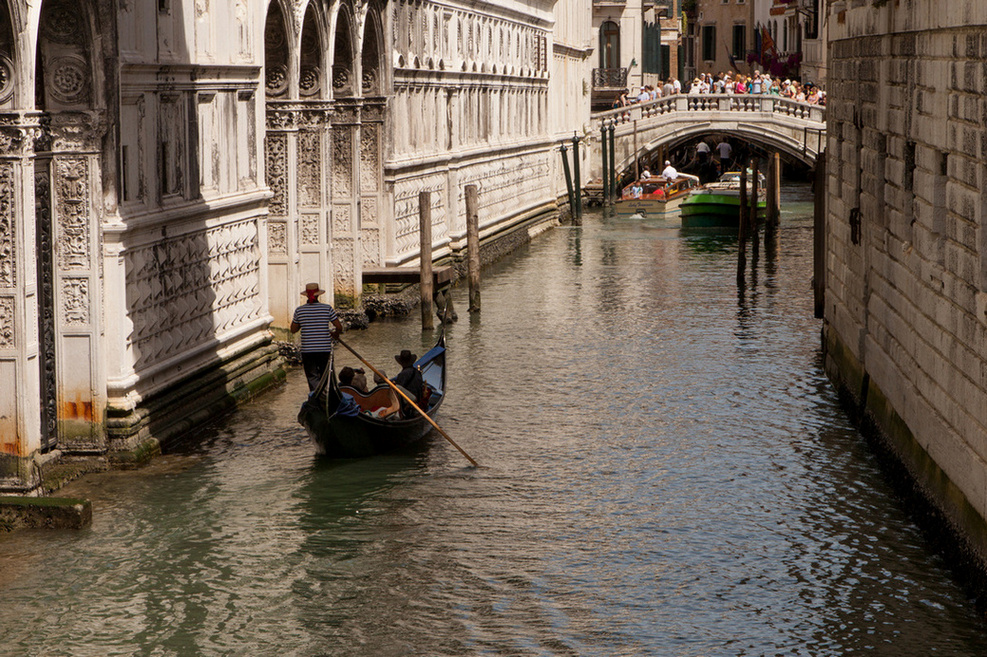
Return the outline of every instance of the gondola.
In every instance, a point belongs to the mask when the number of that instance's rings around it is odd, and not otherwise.
[[[336,458],[356,458],[377,455],[406,448],[422,440],[433,427],[419,412],[402,403],[402,410],[384,418],[376,416],[380,409],[397,403],[397,396],[386,383],[375,387],[365,394],[352,388],[339,385],[332,360],[322,381],[302,405],[298,418],[315,444],[318,454]],[[446,378],[446,346],[443,332],[433,347],[413,364],[421,371],[425,384],[425,390],[420,406],[431,418],[436,414],[444,399]],[[352,401],[343,399],[343,394],[347,394]]]

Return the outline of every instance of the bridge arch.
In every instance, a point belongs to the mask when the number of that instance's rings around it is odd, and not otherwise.
[[[633,167],[635,160],[641,160],[662,147],[671,149],[709,134],[726,134],[781,154],[783,158],[814,168],[818,155],[825,146],[825,108],[774,96],[703,95],[699,96],[678,95],[592,115],[594,130],[589,143],[592,160],[591,170],[599,171],[600,128],[613,126],[615,139],[614,163],[619,173]]]
[[[804,150],[802,142],[794,140],[783,133],[776,131],[746,127],[719,127],[715,124],[708,123],[701,126],[677,131],[656,138],[644,144],[639,143],[636,155],[640,159],[645,159],[651,154],[663,148],[671,150],[709,134],[725,134],[759,146],[770,151],[777,151],[786,159],[800,162],[809,168],[814,168],[817,152]],[[614,163],[619,170],[625,170],[633,167],[635,156],[633,151]],[[710,143],[711,148],[715,145]]]

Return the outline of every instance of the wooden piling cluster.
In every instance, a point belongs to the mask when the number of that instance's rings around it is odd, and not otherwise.
[[[582,196],[580,176],[580,166],[579,145],[580,139],[577,134],[572,137],[573,161],[572,172],[570,172],[566,143],[563,141],[560,146],[564,173],[566,182],[572,222],[577,225],[581,224],[582,216]]]
[[[434,310],[433,302],[435,293],[433,282],[432,245],[431,192],[423,191],[419,193],[419,216],[420,262],[419,280],[422,330],[432,330],[434,326],[433,318]],[[480,266],[479,215],[479,195],[477,186],[472,184],[465,187],[467,234],[467,265],[469,289],[469,312],[480,312]]]
[[[751,242],[752,266],[756,268],[759,257],[760,233],[761,223],[758,219],[759,177],[759,160],[754,158],[741,166],[740,191],[740,209],[737,279],[738,285],[743,285],[745,281],[747,262],[747,243]],[[780,183],[781,173],[780,154],[774,153],[769,156],[766,194],[766,210],[763,224],[764,232],[765,251],[769,258],[775,257],[777,245],[777,231],[780,215]],[[748,198],[747,190],[748,170],[753,177],[751,184],[751,193]]]

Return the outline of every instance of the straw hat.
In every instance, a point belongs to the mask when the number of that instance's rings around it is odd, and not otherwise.
[[[311,293],[320,294],[326,293],[324,292],[326,291],[321,289],[318,283],[307,283],[305,289],[301,294],[303,295],[307,295]]]

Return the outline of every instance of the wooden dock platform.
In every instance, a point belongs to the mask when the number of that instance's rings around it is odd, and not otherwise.
[[[416,267],[383,267],[381,268],[364,268],[363,273],[363,284],[415,284],[420,282],[420,270]],[[433,282],[435,289],[448,284],[453,280],[455,274],[453,266],[439,266],[433,268]]]

